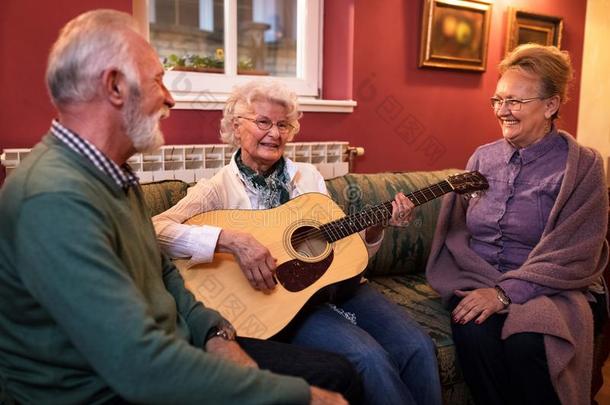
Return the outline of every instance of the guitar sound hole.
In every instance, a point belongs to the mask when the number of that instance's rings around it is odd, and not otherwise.
[[[308,258],[320,256],[325,250],[327,246],[327,243],[322,236],[320,231],[316,228],[311,226],[302,226],[304,227],[297,228],[291,237],[291,245],[298,254]]]

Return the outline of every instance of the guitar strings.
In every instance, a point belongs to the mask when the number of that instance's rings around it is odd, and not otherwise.
[[[392,200],[391,200],[359,212],[330,222],[302,233],[290,241],[295,244],[300,244],[311,238],[323,238],[327,243],[331,243],[357,232],[353,228],[361,228],[360,230],[391,217],[391,206]],[[406,196],[417,206],[439,197],[449,192],[458,190],[447,180],[443,181],[411,193]],[[451,177],[455,184],[460,178],[466,176],[466,180],[462,179],[461,182],[471,182],[467,179],[473,176],[473,172]],[[283,244],[279,241],[268,246],[270,247]],[[344,236],[341,232],[346,232],[345,222],[350,227]],[[477,183],[478,176],[474,175],[474,183]],[[435,193],[434,189],[437,189],[439,193]],[[377,215],[381,215],[380,219]]]
[[[307,239],[324,237],[325,234],[334,240],[325,240],[330,243],[348,236],[356,232],[352,229],[362,228],[363,229],[376,223],[388,219],[391,215],[392,211],[390,209],[392,201],[388,201],[381,204],[359,212],[322,225],[321,227],[304,232],[293,239],[292,242],[297,244],[306,241]],[[447,193],[452,190],[447,180],[406,195],[415,205],[420,205]],[[438,189],[441,193],[435,194],[434,188]],[[364,222],[364,226],[361,226],[363,220],[368,220],[373,222]],[[376,214],[381,214],[381,218],[377,218]],[[343,223],[347,223],[348,227],[344,226]],[[446,190],[443,186],[449,186]],[[426,192],[430,193],[427,196]]]
[[[349,216],[321,225],[320,228],[316,228],[306,231],[292,239],[292,243],[301,243],[308,239],[321,237],[330,243],[357,232],[352,229],[359,227],[363,229],[371,225],[366,222],[362,226],[362,221],[368,219],[374,222],[379,220],[375,214],[382,214],[381,220],[386,219],[392,214],[388,207],[391,207],[391,202],[387,202],[379,205]],[[342,225],[342,223],[347,223],[348,226]],[[323,237],[328,236],[331,240]]]
[[[326,242],[331,243],[357,232],[353,229],[361,228],[360,230],[379,222],[389,218],[392,212],[390,209],[392,201],[388,201],[381,204],[359,212],[330,222],[302,233],[290,240],[293,243],[298,244],[312,238],[324,238]],[[443,195],[453,190],[453,188],[446,180],[411,193],[406,196],[417,206]],[[438,189],[438,194],[433,190]],[[382,216],[379,219],[378,215]]]
[[[334,242],[350,235],[369,226],[387,219],[391,216],[391,201],[387,201],[379,205],[322,225],[318,228],[311,229],[300,234],[290,241],[294,244],[299,244],[313,238],[322,238],[328,243]],[[442,182],[412,193],[406,196],[411,199],[414,204],[420,205],[450,191],[450,188],[446,190],[441,187],[447,183]],[[432,189],[434,187],[438,188],[441,193],[437,195]],[[422,198],[423,202],[416,196],[418,192]],[[426,195],[427,190],[432,196]]]
[[[334,239],[326,242],[333,242],[347,236],[355,232],[351,229],[346,230],[342,223],[347,222],[350,228],[354,228],[354,222],[369,219],[362,228],[372,225],[377,222],[388,218],[387,214],[391,215],[390,206],[391,208],[391,200],[379,205],[352,215],[339,219],[323,225],[320,228],[305,232],[294,239],[294,242],[299,243],[312,237],[320,237],[324,232]],[[415,205],[420,205],[452,190],[450,186],[446,191],[443,186],[449,184],[445,181],[433,185],[425,189],[419,190],[407,195]],[[432,188],[436,188],[440,190],[440,194],[437,195]],[[383,217],[377,218],[375,213],[381,213]],[[423,203],[417,196],[418,193],[422,197]],[[429,191],[429,195],[425,194]],[[373,214],[373,218],[369,217]]]

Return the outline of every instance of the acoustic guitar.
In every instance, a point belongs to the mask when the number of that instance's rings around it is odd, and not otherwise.
[[[212,263],[199,264],[189,268],[186,260],[176,260],[176,264],[189,290],[206,306],[217,310],[234,325],[239,336],[266,339],[281,331],[296,315],[314,294],[325,287],[354,277],[363,272],[368,262],[367,248],[357,232],[376,224],[387,223],[391,217],[391,200],[347,216],[332,199],[322,193],[308,193],[299,196],[276,208],[265,210],[227,210],[211,211],[194,216],[184,223],[194,225],[209,225],[248,232],[269,249],[271,255],[277,259],[276,277],[277,285],[269,295],[254,289],[243,274],[235,257],[228,253],[216,253]],[[477,171],[450,176],[446,180],[406,195],[417,206],[451,192],[472,193],[489,188],[486,179]]]

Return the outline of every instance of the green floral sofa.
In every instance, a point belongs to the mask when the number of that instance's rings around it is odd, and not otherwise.
[[[447,404],[455,405],[472,403],[456,361],[454,347],[451,337],[449,313],[442,307],[439,296],[428,286],[423,273],[429,252],[440,207],[440,198],[416,208],[414,218],[408,228],[387,228],[384,240],[379,251],[369,264],[366,273],[372,285],[411,314],[428,332],[436,344],[444,401]],[[441,181],[451,174],[455,174],[459,170],[444,170],[425,172],[365,174],[349,174],[326,181],[330,196],[348,213],[354,213],[371,205],[391,200],[398,190],[407,193]],[[144,194],[152,216],[170,207],[186,194],[188,183],[171,180],[143,185]]]

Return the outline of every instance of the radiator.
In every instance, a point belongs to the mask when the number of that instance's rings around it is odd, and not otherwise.
[[[202,178],[209,178],[229,162],[236,147],[224,144],[203,144],[201,145],[167,145],[154,152],[148,153],[138,153],[132,156],[128,161],[142,182],[147,182],[171,179],[177,179],[192,183]],[[353,157],[363,154],[362,148],[354,148],[349,146],[348,142],[303,142],[301,143],[288,143],[285,148],[284,155],[296,162],[304,162],[313,164],[326,179],[344,175],[350,171],[350,163]],[[5,168],[8,176],[29,153],[31,149],[22,148],[18,149],[5,149],[0,157],[0,161]]]

